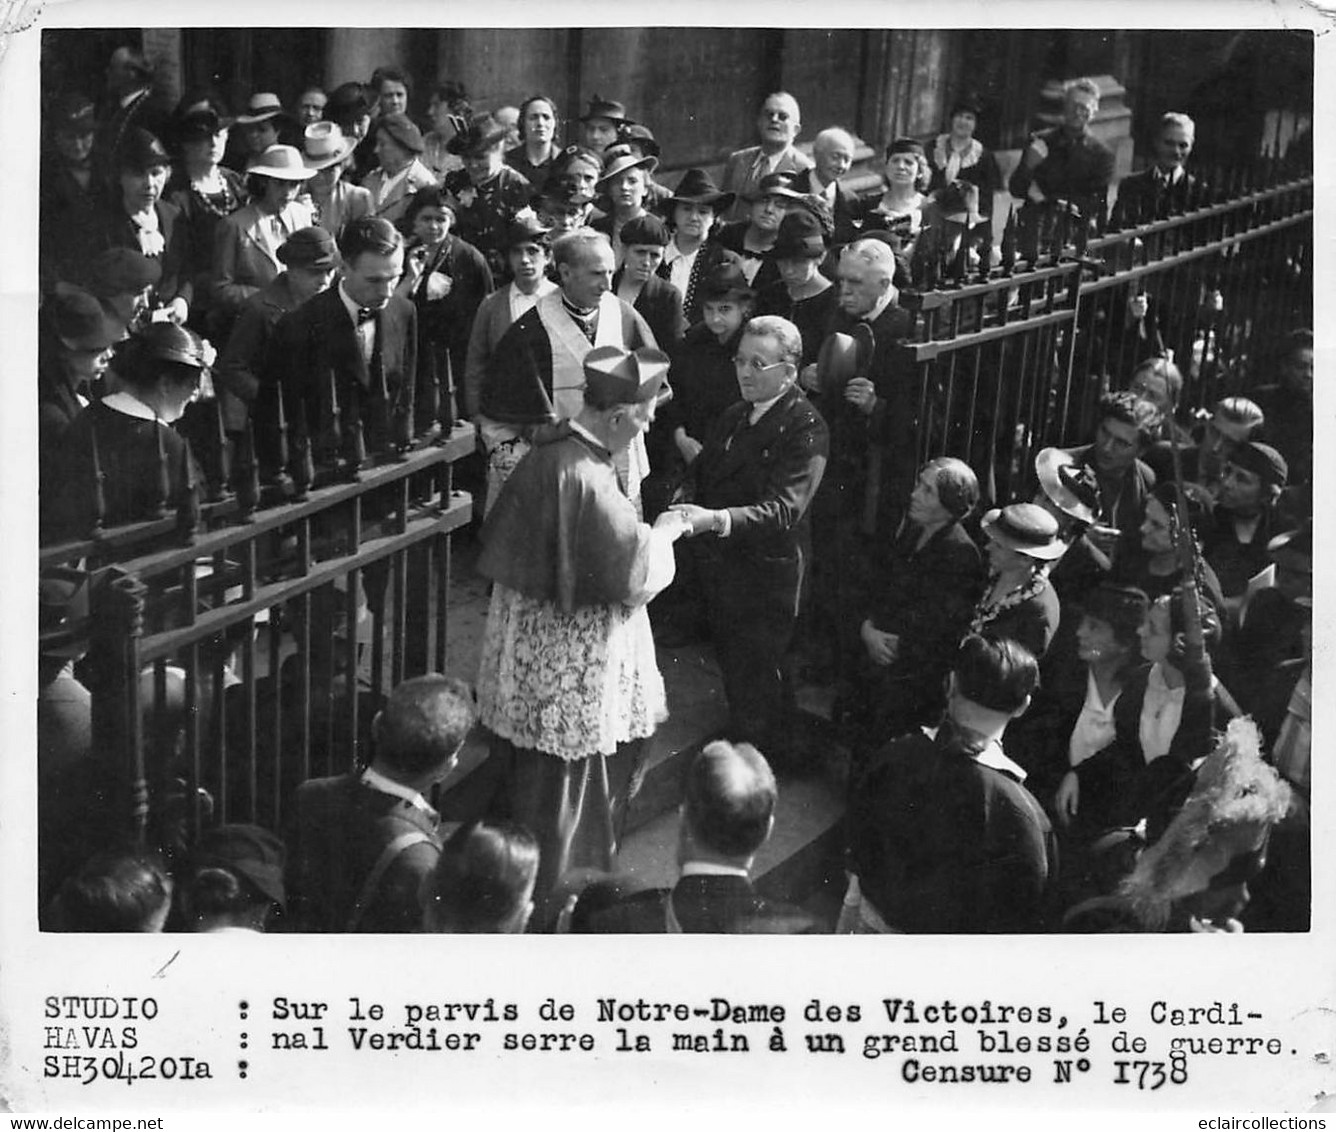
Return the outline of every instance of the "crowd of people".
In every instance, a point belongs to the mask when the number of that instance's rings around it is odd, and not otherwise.
[[[896,347],[912,328],[899,294],[959,262],[984,272],[998,259],[991,212],[1005,188],[1016,200],[1021,251],[1070,223],[1135,225],[1196,208],[1211,192],[1191,171],[1192,119],[1166,111],[1145,170],[1113,186],[1113,155],[1091,132],[1100,92],[1089,79],[1067,84],[1061,124],[1032,136],[1008,182],[975,133],[986,110],[973,96],[956,100],[942,134],[887,144],[882,189],[859,197],[845,183],[860,143],[836,124],[799,149],[800,104],[783,91],[763,99],[754,145],[662,185],[653,131],[596,94],[564,147],[552,97],[477,113],[457,82],[432,88],[419,124],[412,77],[384,66],[367,82],[304,91],[293,108],[258,90],[238,115],[207,89],[164,105],[144,57],[123,47],[111,57],[101,110],[85,92],[62,92],[49,103],[41,176],[39,358],[41,533],[49,543],[171,512],[193,522],[201,482],[243,468],[280,493],[304,493],[322,468],[349,469],[463,421],[475,427],[486,478],[479,570],[493,585],[477,687],[430,674],[403,682],[375,715],[360,771],[293,784],[285,829],[223,823],[164,861],[138,850],[70,859],[64,791],[93,790],[90,695],[80,680],[89,579],[68,568],[43,575],[39,717],[44,923],[67,930],[544,931],[810,932],[836,925],[757,893],[750,870],[775,821],[776,776],[824,773],[846,751],[848,882],[839,931],[1300,930],[1308,923],[1313,333],[1294,327],[1209,415],[1185,412],[1190,361],[1145,328],[1155,303],[1138,293],[1122,316],[1145,349],[1101,398],[1088,444],[1039,452],[1028,499],[987,499],[991,470],[945,454],[917,464],[919,389]],[[656,651],[699,640],[715,650],[729,713],[723,736],[689,759],[673,889],[640,891],[615,865],[648,740],[668,712]],[[473,726],[490,742],[466,821],[442,823],[436,794]],[[792,695],[798,663],[837,690],[831,729],[803,726]]]

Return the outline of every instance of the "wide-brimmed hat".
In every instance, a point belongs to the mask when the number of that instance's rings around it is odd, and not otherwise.
[[[651,156],[639,156],[628,146],[619,144],[610,147],[603,153],[603,171],[597,183],[603,185],[621,173],[633,168],[644,168],[648,174],[658,166],[658,158]]]
[[[551,230],[540,223],[537,217],[530,210],[525,210],[514,217],[507,227],[502,242],[503,249],[509,249],[522,244],[534,243],[546,246],[549,241]]]
[[[786,214],[779,225],[776,241],[766,254],[770,259],[823,259],[828,251],[820,221],[814,213],[802,208]]]
[[[278,259],[288,267],[316,269],[334,268],[338,262],[337,250],[334,237],[320,226],[310,226],[294,231],[276,252]]]
[[[549,177],[541,192],[534,196],[535,207],[540,207],[545,200],[566,208],[581,207],[591,204],[595,198],[592,194],[582,190],[576,185],[562,178]]]
[[[303,160],[307,167],[315,171],[320,171],[344,160],[353,153],[358,143],[356,139],[346,136],[339,125],[331,121],[318,121],[306,127],[303,137]]]
[[[237,874],[252,884],[259,893],[281,907],[287,906],[284,879],[285,848],[283,842],[271,832],[257,825],[229,824],[216,827],[201,834],[192,862],[195,868],[218,867]]]
[[[993,508],[982,519],[981,528],[990,539],[1016,552],[1041,561],[1051,561],[1061,557],[1067,548],[1059,536],[1057,521],[1047,510],[1035,504],[1027,503],[1014,503],[1002,508]]]
[[[405,112],[397,112],[379,116],[374,129],[385,133],[396,143],[409,152],[420,155],[426,148],[420,131]]]
[[[473,116],[464,130],[459,132],[446,143],[447,152],[461,156],[474,156],[492,148],[505,139],[508,133],[508,127],[496,119],[493,115],[485,113]]]
[[[697,293],[703,299],[717,299],[731,296],[742,299],[753,298],[756,294],[736,257],[731,257],[716,264],[703,274],[698,284]]]
[[[1078,462],[1071,452],[1057,447],[1049,447],[1041,450],[1035,457],[1035,468],[1043,492],[1063,513],[1083,523],[1094,524],[1100,503],[1098,481],[1093,468],[1086,464]]]
[[[650,213],[626,221],[620,230],[619,239],[623,247],[652,245],[666,247],[671,238],[667,228],[661,218]]]
[[[743,195],[744,200],[753,203],[767,197],[775,196],[797,201],[802,199],[803,195],[792,188],[794,174],[787,172],[777,172],[763,176],[755,186]]]
[[[95,128],[95,110],[93,102],[86,96],[81,94],[68,94],[58,99],[49,111],[49,120],[52,130],[57,133],[78,135],[93,132]]]
[[[80,655],[87,650],[90,630],[89,575],[82,571],[63,567],[52,567],[43,571],[39,579],[39,654],[47,657],[66,658]]]
[[[652,400],[658,396],[666,379],[670,362],[668,355],[657,349],[641,348],[633,351],[610,345],[593,349],[584,357],[583,366],[587,394],[603,404],[634,404]]]
[[[50,323],[61,342],[71,349],[83,352],[104,350],[120,340],[124,333],[124,325],[110,315],[96,297],[81,288],[63,282],[57,284],[43,305],[49,309]]]
[[[285,113],[282,103],[277,94],[270,92],[255,92],[249,99],[245,112],[236,118],[235,125],[244,126],[262,123]]]
[[[615,122],[629,122],[624,105],[614,100],[605,99],[596,94],[591,97],[588,107],[585,112],[578,120],[583,123],[593,119],[604,119]]]
[[[270,145],[262,154],[250,161],[245,170],[247,175],[259,175],[281,180],[302,181],[310,179],[316,171],[304,162],[301,152],[292,146],[280,144]]]
[[[708,172],[699,168],[693,168],[686,171],[668,199],[667,205],[688,204],[702,204],[712,206],[719,212],[731,206],[735,199],[736,194],[722,191],[715,185]]]
[[[135,127],[128,130],[116,152],[117,169],[141,172],[154,167],[170,166],[171,162],[170,156],[157,137],[146,129]]]
[[[867,373],[875,346],[873,332],[865,322],[860,322],[852,334],[836,331],[827,336],[819,351],[816,364],[819,387],[826,391],[841,389],[853,378]]]
[[[211,139],[223,130],[225,126],[217,111],[206,106],[189,111],[180,118],[175,130],[175,136],[178,144],[190,141]]]
[[[93,258],[89,265],[85,280],[87,291],[102,300],[121,295],[136,295],[159,282],[162,275],[161,259],[147,257],[135,249],[123,247],[113,247],[105,250]]]
[[[661,153],[661,147],[648,127],[637,123],[627,122],[620,127],[617,134],[617,143],[637,146],[641,152],[649,156],[659,157]]]

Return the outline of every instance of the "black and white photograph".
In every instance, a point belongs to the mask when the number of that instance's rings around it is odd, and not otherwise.
[[[131,1117],[120,1129],[205,1127],[232,1114],[330,1116],[348,1126],[384,1109],[517,1119],[749,1119],[787,1127],[839,1116],[921,1114],[946,1126],[1190,1112],[1203,1129],[1320,1128],[1336,1103],[1336,938],[1330,784],[1311,770],[1313,737],[1332,725],[1312,690],[1333,635],[1314,581],[1329,510],[1315,458],[1315,364],[1332,350],[1314,295],[1331,292],[1321,76],[1330,17],[1296,4],[804,6],[629,13],[619,7],[247,6],[243,12],[79,1],[6,8],[0,74],[8,156],[0,187],[16,250],[0,272],[13,405],[4,418],[5,727],[14,750],[0,764],[0,1109]]]

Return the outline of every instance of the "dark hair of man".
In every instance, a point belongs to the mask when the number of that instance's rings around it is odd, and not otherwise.
[[[428,903],[428,918],[437,931],[456,933],[482,933],[507,931],[515,922],[528,897],[539,866],[539,846],[533,835],[523,826],[507,822],[493,823],[474,821],[461,826],[445,842],[425,896]]]
[[[1097,421],[1109,419],[1132,425],[1138,429],[1139,437],[1143,445],[1151,438],[1159,422],[1159,412],[1153,404],[1131,392],[1127,390],[1105,393],[1099,400]]]
[[[72,877],[66,880],[59,891],[53,911],[60,930],[75,932],[144,932],[171,896],[166,871],[154,857],[134,851],[109,851],[95,855]]]
[[[705,746],[690,764],[685,789],[685,818],[694,837],[702,846],[727,857],[742,859],[754,855],[767,839],[777,799],[777,787],[771,768],[757,749],[748,743],[733,744],[720,739]]]
[[[396,68],[386,66],[376,68],[371,78],[369,85],[379,96],[385,83],[390,82],[398,83],[404,87],[407,94],[411,98],[412,90],[412,82],[407,74]]]
[[[360,217],[349,221],[344,225],[338,237],[338,249],[345,263],[352,264],[360,254],[389,255],[403,246],[403,236],[391,222],[379,217]]]
[[[230,869],[215,865],[196,867],[186,881],[185,901],[194,915],[202,919],[226,918],[232,920],[262,919],[261,910],[267,910],[272,901],[244,877]]]
[[[966,699],[988,710],[1010,714],[1019,710],[1038,685],[1038,665],[1033,655],[1019,643],[1009,639],[971,635],[962,643],[953,667],[956,692]]]
[[[472,691],[465,682],[436,674],[429,674],[404,681],[394,688],[376,723],[376,760],[404,774],[419,775],[443,764],[457,752],[475,721],[476,715]]]

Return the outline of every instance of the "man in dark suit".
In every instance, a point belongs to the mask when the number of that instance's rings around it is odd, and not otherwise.
[[[748,219],[750,200],[763,177],[778,173],[798,173],[812,166],[811,159],[795,148],[794,143],[801,129],[800,108],[792,95],[784,92],[774,92],[766,97],[760,109],[757,122],[759,144],[733,152],[727,160],[722,178],[722,190],[736,194],[734,202],[723,218],[732,221]]]
[[[839,182],[852,166],[856,145],[854,138],[844,128],[832,127],[821,131],[814,140],[812,153],[815,167],[797,173],[792,182],[793,191],[821,197],[830,206],[834,225],[832,243],[837,246],[847,244],[855,238],[853,199]]]
[[[403,237],[392,223],[379,218],[365,217],[347,223],[337,242],[344,266],[340,284],[321,293],[278,321],[266,362],[266,385],[281,394],[288,441],[288,468],[299,487],[309,483],[311,461],[340,464],[353,470],[365,455],[406,444],[413,434],[416,363],[416,312],[410,301],[393,293],[403,271]]]
[[[765,758],[750,744],[709,743],[694,758],[687,774],[677,849],[680,877],[673,889],[652,889],[633,894],[587,914],[583,930],[596,934],[677,932],[739,934],[795,934],[820,930],[814,917],[799,908],[766,900],[755,891],[749,876],[754,858],[773,830],[777,791],[774,775]]]
[[[730,716],[729,735],[734,741],[755,742],[778,760],[787,755],[790,738],[783,666],[792,638],[810,552],[807,512],[825,471],[829,445],[826,424],[796,384],[802,349],[801,335],[791,321],[771,316],[748,321],[737,348],[736,369],[742,400],[726,410],[690,468],[684,502],[674,506],[690,520],[693,535],[705,535],[698,544],[708,623],[722,670]]]
[[[1155,139],[1154,163],[1142,172],[1130,175],[1119,184],[1110,226],[1119,229],[1147,223],[1191,210],[1207,203],[1207,187],[1185,169],[1185,164],[1195,143],[1195,123],[1183,113],[1166,112],[1160,120]]]

